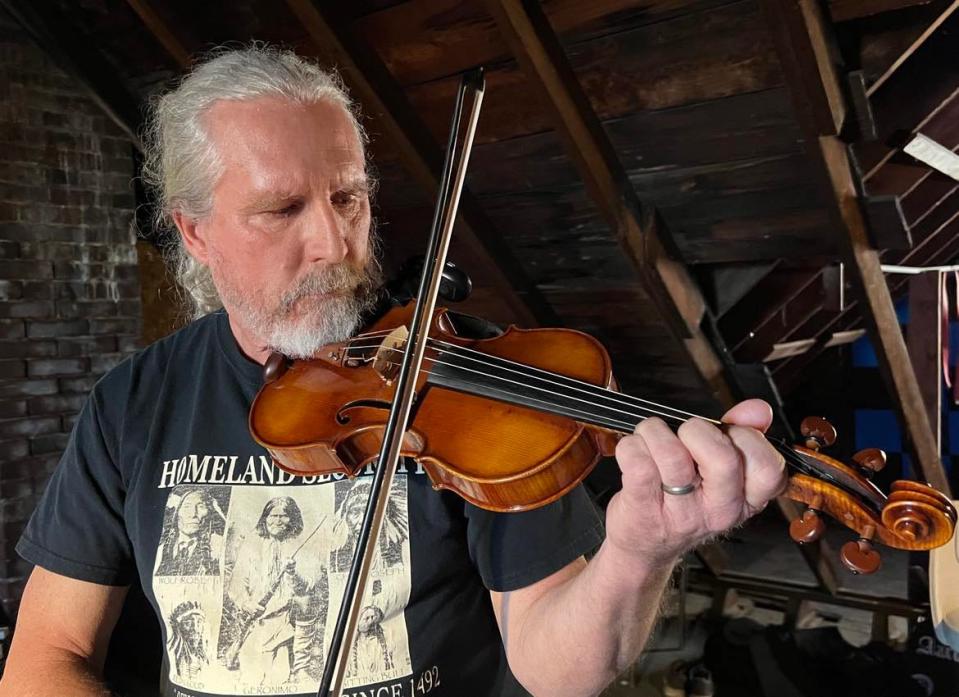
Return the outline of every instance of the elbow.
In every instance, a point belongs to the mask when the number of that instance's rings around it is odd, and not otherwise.
[[[599,697],[606,688],[623,671],[618,671],[610,665],[607,669],[590,670],[582,665],[566,664],[560,661],[546,665],[527,666],[521,659],[507,655],[510,671],[522,687],[534,697]]]

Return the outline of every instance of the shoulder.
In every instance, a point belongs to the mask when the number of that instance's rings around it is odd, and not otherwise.
[[[130,355],[98,380],[90,395],[91,406],[98,413],[112,414],[116,418],[121,418],[137,405],[148,411],[155,407],[164,389],[176,389],[176,383],[194,380],[197,373],[197,360],[217,350],[217,325],[226,318],[221,312],[215,312],[194,321],[173,333]]]
[[[191,356],[194,352],[206,350],[216,342],[217,324],[225,320],[222,311],[212,313],[192,322],[180,329],[129,356],[101,378],[94,388],[95,393],[111,393],[142,381],[156,378],[189,364]]]

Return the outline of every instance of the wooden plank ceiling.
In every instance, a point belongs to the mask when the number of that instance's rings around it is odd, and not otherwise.
[[[459,72],[482,64],[487,70],[487,92],[467,184],[468,202],[451,256],[473,276],[477,291],[462,308],[504,323],[558,323],[594,334],[610,349],[621,385],[630,392],[712,415],[743,390],[790,394],[814,359],[861,335],[864,310],[871,317],[883,303],[848,301],[839,262],[862,260],[850,247],[848,211],[861,209],[863,244],[886,263],[945,263],[959,254],[959,191],[955,182],[902,154],[903,139],[918,131],[953,149],[959,146],[959,85],[957,79],[959,0],[832,0],[811,24],[808,2],[788,29],[769,19],[787,8],[780,0],[544,0],[530,27],[509,29],[502,13],[517,12],[524,3],[471,0],[367,0],[348,3],[260,0],[52,0],[46,19],[68,29],[76,47],[110,66],[117,94],[142,101],[179,73],[187,57],[228,41],[235,45],[254,39],[291,47],[342,68],[347,84],[364,106],[380,188],[376,207],[389,268],[422,248],[431,215],[438,144],[444,142]],[[536,64],[538,51],[562,66],[555,84]],[[820,583],[835,591],[834,573],[811,553]],[[855,278],[872,288],[883,279],[854,264]],[[886,326],[880,342],[895,347],[898,328]],[[652,240],[658,245],[651,257],[635,251]],[[25,6],[26,0],[0,0],[9,7]],[[901,291],[896,278],[887,291]]]
[[[776,55],[753,0],[681,0],[643,5],[627,0],[586,3],[556,0],[543,6],[579,82],[637,196],[659,212],[679,256],[689,265],[830,255],[835,249],[825,210],[814,190]],[[597,335],[611,349],[623,387],[715,412],[687,358],[603,216],[590,197],[553,126],[549,110],[520,66],[482,3],[445,0],[352,4],[338,27],[378,57],[436,143],[444,142],[458,72],[476,65],[486,65],[488,89],[467,187],[487,218],[483,232],[499,239],[521,267],[512,279],[527,278],[562,323]],[[147,7],[189,53],[227,41],[258,39],[321,55],[301,21],[286,4],[262,1],[192,3],[179,0],[158,0]],[[170,53],[125,0],[104,0],[94,3],[58,3],[63,18],[113,65],[121,82],[142,99],[178,72],[176,49]],[[415,251],[423,239],[433,195],[414,175],[376,112],[367,119],[380,178],[379,213],[388,254],[398,259]],[[486,278],[491,274],[475,253],[458,254],[454,254],[478,280],[476,298],[467,308],[505,322],[521,316],[502,299],[506,289]]]

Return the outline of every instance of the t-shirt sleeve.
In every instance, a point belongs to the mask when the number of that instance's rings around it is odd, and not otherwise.
[[[558,571],[576,559],[594,550],[605,538],[604,525],[597,509],[582,486],[578,486],[562,498],[541,508],[519,513],[494,513],[466,503],[468,545],[471,557],[486,587],[492,591],[504,592],[526,587]]]
[[[85,581],[107,585],[126,585],[131,582],[134,572],[132,545],[126,531],[123,516],[125,485],[115,460],[116,444],[103,427],[102,402],[96,389],[81,412],[64,453],[41,499],[16,547],[18,553],[29,562],[61,575]]]

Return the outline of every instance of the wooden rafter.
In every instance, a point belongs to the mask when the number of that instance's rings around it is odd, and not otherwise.
[[[926,481],[948,494],[949,487],[912,365],[909,358],[877,252],[871,245],[848,149],[842,141],[810,115],[831,106],[825,102],[811,109],[807,102],[817,92],[807,88],[811,76],[796,73],[799,65],[813,63],[819,66],[818,78],[826,85],[839,81],[838,72],[829,52],[829,26],[814,0],[762,0],[762,6],[791,90],[811,158],[815,162],[822,189],[828,200],[831,214],[840,237],[849,274],[858,288],[862,307],[873,344],[900,420],[904,426],[917,467]],[[807,56],[804,60],[795,60],[795,56]]]
[[[487,0],[487,6],[519,62],[544,92],[553,120],[595,203],[616,234],[620,244],[657,302],[659,309],[682,343],[691,362],[718,402],[728,407],[733,403],[736,390],[729,382],[723,364],[701,326],[708,309],[698,287],[682,264],[665,254],[669,241],[660,238],[667,233],[654,212],[639,201],[595,113],[589,104],[547,19],[537,3],[518,0]],[[829,559],[830,552],[823,541],[800,548],[809,566],[823,587],[834,593],[838,590],[838,581]],[[787,521],[802,515],[802,508],[793,501],[781,498],[776,502]]]
[[[836,22],[841,22],[851,20],[929,3],[932,0],[831,0],[828,4],[831,18]]]
[[[127,0],[128,4],[140,18],[143,23],[157,41],[173,59],[180,68],[184,69],[190,66],[191,60],[191,54],[147,0]]]

